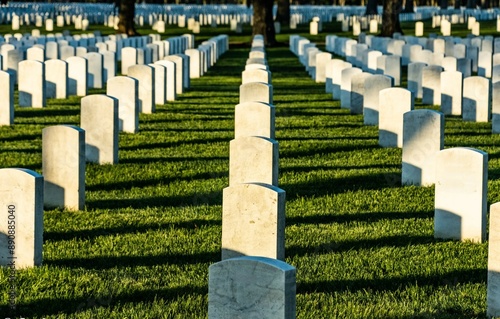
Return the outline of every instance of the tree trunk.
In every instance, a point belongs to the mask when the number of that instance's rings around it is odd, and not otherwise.
[[[273,17],[273,0],[253,0],[253,25],[252,34],[255,35],[259,34],[263,35],[266,46],[272,46],[276,44],[274,24]]]
[[[476,7],[476,0],[467,0],[467,5],[465,6],[469,9],[475,9]]]
[[[402,12],[405,13],[414,13],[414,4],[413,0],[405,0],[405,4],[404,8]]]
[[[456,10],[460,9],[461,5],[461,0],[455,0],[454,5],[454,9],[458,9]]]
[[[440,0],[439,2],[440,6],[441,11],[442,10],[446,10],[448,7],[448,0]]]
[[[370,15],[374,15],[378,14],[377,9],[377,0],[368,0],[366,6],[365,16]]]
[[[277,12],[276,21],[281,23],[280,24],[283,26],[288,26],[290,23],[290,4],[289,0],[277,0]]]
[[[119,33],[124,33],[130,36],[135,36],[139,34],[135,29],[134,21],[135,13],[135,0],[121,0],[119,7],[119,18],[118,29]]]
[[[393,34],[398,32],[402,34],[402,30],[400,25],[399,14],[401,10],[401,0],[384,0],[383,6],[382,23],[381,36],[392,37]]]

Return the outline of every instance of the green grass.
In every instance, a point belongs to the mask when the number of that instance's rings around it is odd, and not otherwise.
[[[155,114],[140,116],[140,133],[120,135],[119,165],[86,165],[86,205],[83,211],[46,210],[44,218],[44,266],[17,272],[17,313],[12,315],[8,307],[8,269],[0,269],[0,314],[30,318],[201,318],[207,317],[208,266],[220,260],[222,189],[228,186],[229,142],[234,136],[234,107],[237,103],[242,70],[249,51],[249,34],[231,35],[232,48],[202,79],[193,79],[191,89],[174,102],[158,107]],[[377,127],[364,126],[361,115],[351,115],[324,92],[324,86],[313,82],[287,47],[267,48],[273,81],[276,116],[276,137],[280,146],[280,187],[287,192],[286,215],[286,261],[297,268],[297,318],[484,318],[486,310],[486,281],[487,245],[433,239],[433,188],[400,187],[401,149],[379,148]],[[41,172],[41,130],[48,125],[79,123],[79,99],[50,100],[46,109],[16,108],[15,126],[0,128],[0,167],[25,167]],[[456,117],[446,117],[445,147],[466,146],[489,152],[489,204],[500,200],[500,136],[491,134],[491,124],[467,123]],[[305,35],[307,27],[301,27],[297,34]],[[279,36],[279,41],[286,42],[285,34]],[[205,33],[199,40],[213,36]],[[180,34],[186,30],[173,29]]]

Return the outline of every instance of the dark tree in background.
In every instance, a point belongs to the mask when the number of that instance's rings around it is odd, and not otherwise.
[[[476,0],[467,0],[467,2],[466,6],[468,9],[472,9],[476,8]]]
[[[278,22],[282,25],[289,25],[290,21],[290,4],[289,0],[277,0],[277,10],[276,21]]]
[[[366,6],[365,16],[366,15],[374,15],[378,14],[377,7],[377,0],[368,0]]]
[[[272,46],[276,44],[274,24],[273,17],[273,0],[252,0],[253,8],[253,25],[252,34],[255,35],[259,34],[263,35],[266,46]]]
[[[401,0],[384,0],[383,6],[382,21],[381,36],[388,37],[392,37],[393,34],[398,32],[402,33],[401,25],[400,24],[399,15],[401,11]]]
[[[138,35],[137,31],[136,31],[134,23],[135,9],[135,0],[116,0],[118,1],[114,4],[118,3],[119,7],[119,15],[118,32],[127,34],[129,36],[134,36]]]
[[[448,7],[448,0],[441,0],[439,1],[440,9],[442,10],[446,10]]]
[[[413,0],[405,0],[405,3],[404,8],[402,12],[405,13],[414,13],[414,4]],[[459,1],[461,0],[456,0]]]

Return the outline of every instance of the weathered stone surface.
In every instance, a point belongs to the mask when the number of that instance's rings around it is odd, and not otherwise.
[[[258,136],[273,139],[275,138],[275,107],[269,104],[260,102],[247,102],[236,105],[235,110],[235,138],[250,136]]]
[[[273,89],[272,85],[260,82],[251,82],[240,85],[240,94],[239,103],[252,102],[260,102],[269,104],[273,104]]]
[[[278,150],[278,143],[274,140],[267,138],[256,136],[234,138],[230,143],[229,174],[229,186],[244,183],[261,183],[278,186],[278,163],[279,159]]]
[[[282,261],[270,258],[251,256],[245,256],[225,260],[214,264],[209,267],[209,304],[208,315],[209,319],[232,318],[259,318],[268,319],[273,318],[294,319],[296,312],[296,272],[295,268]]]
[[[239,184],[223,189],[222,236],[222,260],[244,255],[253,256],[260,256],[284,260],[285,200],[285,191],[277,187],[263,184]]]

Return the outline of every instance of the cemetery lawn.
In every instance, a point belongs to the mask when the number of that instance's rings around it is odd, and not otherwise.
[[[141,114],[139,134],[120,134],[119,165],[86,165],[86,206],[84,211],[45,210],[43,266],[15,272],[17,311],[9,309],[9,269],[0,269],[0,315],[36,318],[207,318],[208,266],[220,260],[221,234],[222,190],[228,186],[229,144],[234,134],[234,107],[237,103],[242,70],[250,48],[237,43],[203,78],[191,80],[191,88],[174,102],[158,107],[155,114]],[[266,49],[272,73],[276,111],[276,136],[280,151],[279,186],[286,191],[286,262],[297,268],[297,318],[485,318],[486,312],[487,245],[433,239],[433,188],[400,187],[401,149],[378,147],[378,128],[363,126],[362,115],[352,115],[324,92],[324,85],[312,81],[287,46]],[[24,167],[41,173],[41,130],[47,126],[61,124],[79,125],[79,97],[65,100],[50,100],[45,109],[16,108],[15,126],[0,128],[0,167]],[[500,200],[500,135],[491,135],[491,124],[465,123],[458,117],[446,117],[445,148],[459,146],[479,148],[489,154],[488,205]],[[238,43],[250,42],[247,36],[238,38]]]

